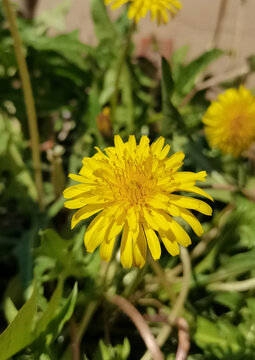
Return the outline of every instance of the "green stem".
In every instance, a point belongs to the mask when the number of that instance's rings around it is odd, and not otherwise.
[[[80,324],[78,331],[78,336],[77,341],[80,342],[88,326],[91,319],[98,307],[100,302],[96,300],[91,302],[90,302],[87,307]]]
[[[39,141],[39,137],[35,107],[31,84],[29,75],[22,44],[17,25],[16,16],[12,8],[11,4],[9,0],[3,0],[3,5],[5,9],[7,18],[9,23],[11,35],[13,40],[15,54],[16,58],[21,79],[28,121],[31,141],[32,155],[33,164],[35,176],[35,183],[37,191],[38,197],[38,202],[40,211],[44,211],[43,194],[43,187],[40,154]]]
[[[128,32],[126,40],[117,66],[116,78],[115,79],[114,90],[113,95],[111,101],[111,117],[113,124],[115,121],[116,110],[118,94],[119,90],[119,86],[120,78],[123,66],[125,62],[128,52],[132,37],[133,33],[135,29],[135,22],[133,22]]]
[[[125,298],[129,298],[135,291],[139,285],[140,283],[144,278],[145,273],[146,273],[147,268],[146,264],[142,269],[137,269],[137,271],[136,275],[131,283],[125,289],[121,295]]]
[[[150,265],[155,273],[157,275],[160,282],[164,288],[170,299],[170,301],[171,303],[175,301],[176,300],[176,296],[172,289],[171,285],[170,285],[166,276],[163,270],[157,261],[156,261],[151,257],[149,257],[149,261]]]

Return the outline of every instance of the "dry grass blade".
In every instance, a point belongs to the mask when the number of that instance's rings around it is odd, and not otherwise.
[[[178,346],[176,356],[176,360],[186,360],[188,356],[188,354],[190,347],[190,342],[189,327],[187,321],[183,318],[178,318],[176,322],[176,324],[178,331]]]

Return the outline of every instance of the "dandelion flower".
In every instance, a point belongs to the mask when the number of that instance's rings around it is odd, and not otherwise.
[[[178,152],[167,158],[170,148],[169,144],[164,147],[164,138],[160,137],[157,141],[150,146],[148,136],[142,136],[138,146],[133,134],[125,144],[119,135],[114,137],[115,147],[109,147],[104,150],[105,154],[96,147],[97,153],[90,158],[85,157],[79,175],[69,174],[70,178],[81,183],[67,188],[64,192],[64,197],[71,200],[65,201],[65,206],[70,209],[79,209],[73,216],[71,225],[73,229],[78,222],[96,214],[87,229],[84,238],[84,242],[88,252],[93,252],[100,245],[100,257],[108,262],[111,257],[116,237],[122,232],[121,242],[120,257],[123,267],[128,268],[132,266],[141,267],[145,264],[148,246],[152,256],[156,260],[160,258],[161,254],[160,238],[168,252],[172,255],[179,254],[179,244],[186,247],[191,244],[190,237],[173,217],[182,217],[192,228],[199,237],[203,232],[202,226],[190,210],[195,210],[207,215],[211,215],[212,210],[210,206],[201,200],[174,193],[185,191],[212,198],[201,189],[195,186],[196,181],[205,181],[206,171],[196,173],[190,172],[176,172],[183,165],[184,153]]]
[[[211,147],[219,148],[224,153],[230,153],[236,157],[241,154],[244,150],[248,149],[255,139],[255,98],[250,91],[241,86],[237,89],[231,88],[218,96],[218,100],[212,102],[204,116],[203,121],[205,125],[205,133]]]
[[[178,0],[105,0],[106,5],[112,4],[111,8],[116,9],[126,3],[131,3],[129,8],[128,15],[129,19],[134,19],[137,24],[140,20],[140,19],[145,17],[148,12],[152,13],[151,14],[151,19],[153,22],[156,18],[158,24],[164,23],[168,23],[168,11],[173,17],[182,7],[182,3]]]

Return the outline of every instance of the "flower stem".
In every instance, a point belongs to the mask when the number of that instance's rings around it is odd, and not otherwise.
[[[38,203],[40,211],[44,211],[43,192],[43,187],[40,154],[39,141],[39,137],[35,107],[31,84],[29,75],[22,44],[17,25],[16,15],[12,8],[11,4],[9,0],[3,0],[3,5],[5,9],[7,18],[9,23],[11,35],[13,40],[14,49],[19,71],[23,90],[24,98],[28,120],[30,136],[31,140],[32,156],[33,165],[34,169],[35,183],[37,191],[38,197]]]
[[[164,288],[169,297],[171,302],[174,302],[176,298],[176,296],[172,289],[166,276],[163,270],[157,261],[155,261],[150,255],[149,260],[150,265],[155,273],[158,277],[160,282]]]
[[[117,66],[116,79],[115,77],[114,90],[113,95],[111,101],[111,118],[113,124],[115,121],[116,110],[118,94],[119,90],[119,85],[121,73],[127,56],[132,37],[133,33],[135,29],[135,22],[133,22],[129,29],[125,43],[120,57]]]
[[[89,303],[83,316],[78,330],[78,334],[77,338],[78,342],[80,342],[89,324],[91,319],[96,311],[101,301],[95,300]]]

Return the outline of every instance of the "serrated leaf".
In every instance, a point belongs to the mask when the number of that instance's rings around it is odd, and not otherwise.
[[[65,268],[69,262],[70,258],[70,255],[68,249],[72,244],[73,242],[69,240],[65,240],[60,237],[53,229],[47,229],[42,232],[41,233],[41,244],[39,248],[35,251],[37,255],[40,255],[49,257],[57,260],[60,264],[64,265]]]

